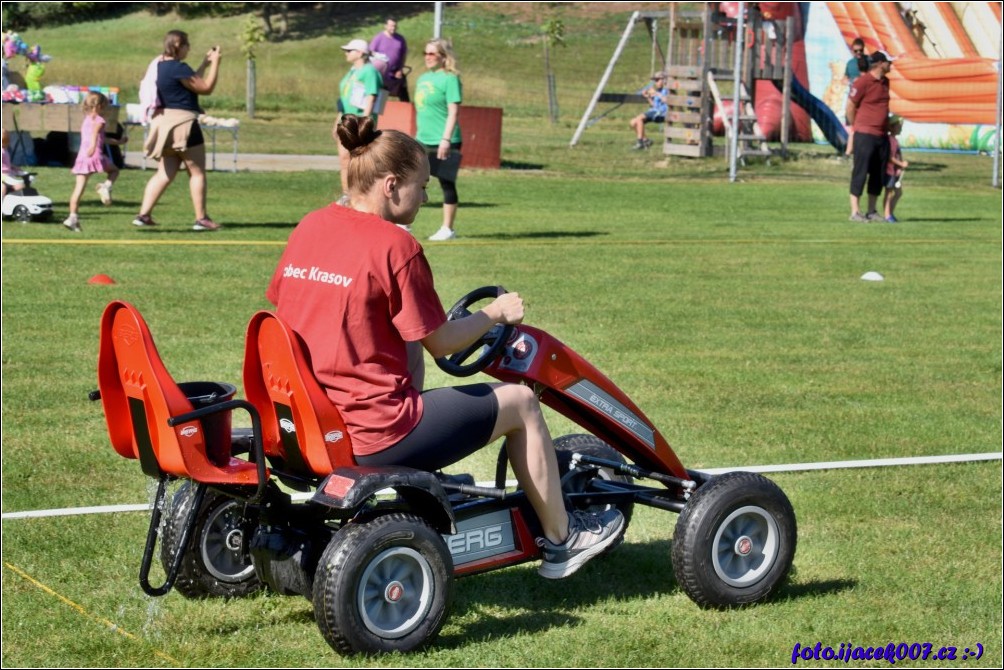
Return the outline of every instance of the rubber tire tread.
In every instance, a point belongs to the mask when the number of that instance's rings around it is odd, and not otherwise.
[[[232,503],[234,499],[207,489],[193,529],[189,547],[183,560],[173,588],[185,597],[191,599],[214,598],[235,598],[246,597],[264,589],[264,585],[258,578],[256,572],[252,571],[247,578],[239,582],[221,582],[214,577],[205,566],[198,546],[204,526],[211,514],[222,504]],[[174,548],[180,540],[183,530],[182,526],[193,501],[195,489],[189,482],[185,482],[174,495],[163,521],[160,558],[165,572],[169,569],[174,553]]]
[[[343,655],[362,653],[409,652],[426,646],[434,641],[450,612],[453,594],[453,560],[443,538],[421,517],[406,513],[391,513],[378,516],[363,523],[349,523],[339,529],[323,552],[314,577],[313,603],[315,619],[323,637],[336,652]],[[419,552],[428,561],[433,572],[434,587],[433,604],[422,623],[404,637],[391,640],[377,637],[365,627],[357,607],[356,589],[359,579],[373,557],[394,546],[407,546]]]
[[[671,556],[677,582],[690,598],[701,607],[721,609],[757,603],[768,599],[787,578],[794,557],[797,540],[797,526],[794,511],[789,500],[780,488],[770,480],[756,473],[744,472],[730,472],[714,478],[699,488],[687,503],[676,524]],[[748,505],[757,505],[772,515],[777,524],[780,544],[774,565],[764,578],[747,588],[734,587],[721,581],[711,561],[710,554],[719,523],[734,510]]]

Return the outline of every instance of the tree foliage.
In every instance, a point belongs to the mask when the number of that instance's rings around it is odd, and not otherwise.
[[[246,13],[255,13],[262,17],[267,35],[273,33],[270,17],[278,12],[284,19],[290,3],[260,2],[4,2],[3,7],[3,23],[5,30],[21,31],[29,28],[61,25],[109,18],[131,12],[144,10],[156,15],[161,15],[173,12],[182,18],[230,16]]]

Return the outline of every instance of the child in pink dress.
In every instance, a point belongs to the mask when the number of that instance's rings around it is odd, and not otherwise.
[[[108,99],[98,92],[90,92],[82,103],[83,110],[85,115],[80,132],[81,138],[80,149],[71,172],[76,175],[76,184],[69,203],[70,213],[62,225],[75,232],[81,232],[78,214],[79,202],[91,174],[105,172],[108,178],[96,187],[103,204],[108,205],[112,204],[111,189],[119,174],[119,170],[106,155],[104,149],[105,139],[104,132],[105,120],[100,113],[108,106]]]

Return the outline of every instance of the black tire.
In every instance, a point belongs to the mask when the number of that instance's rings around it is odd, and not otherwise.
[[[366,523],[347,523],[334,536],[322,555],[315,575],[313,598],[315,618],[325,640],[340,654],[364,653],[408,652],[429,644],[438,634],[449,613],[453,587],[453,566],[450,554],[443,538],[418,516],[404,513],[394,513],[376,517]]]
[[[12,217],[19,222],[26,223],[31,221],[32,219],[30,212],[26,206],[22,205],[16,205],[12,212]]]
[[[244,516],[244,506],[234,499],[207,489],[201,508],[197,514],[194,528],[174,586],[177,591],[187,598],[223,597],[230,598],[247,596],[262,589],[263,585],[256,575],[253,562],[248,551],[249,538],[246,532],[249,528],[249,522]],[[189,481],[179,488],[164,516],[161,544],[161,562],[165,570],[169,570],[178,549],[185,521],[194,499],[195,489]]]
[[[578,453],[626,464],[624,457],[616,450],[595,436],[587,434],[572,434],[559,437],[554,440],[563,492],[574,493],[585,491],[590,481],[597,478],[615,482],[634,483],[631,476],[616,473],[608,468],[595,469],[591,466],[581,466],[574,470],[569,470],[573,454]],[[616,506],[624,517],[625,531],[633,513],[634,501],[620,502]],[[586,507],[587,511],[602,511],[609,506]]]
[[[786,579],[792,563],[796,547],[796,518],[789,500],[777,485],[761,475],[745,472],[733,472],[716,477],[699,487],[687,503],[677,522],[672,551],[672,560],[677,581],[692,600],[702,607],[723,608],[760,602],[767,599]]]

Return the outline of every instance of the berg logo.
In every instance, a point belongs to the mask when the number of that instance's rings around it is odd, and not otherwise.
[[[530,341],[523,339],[513,345],[512,349],[514,357],[519,360],[523,360],[529,357],[533,352],[533,345]]]
[[[191,437],[199,432],[197,426],[187,426],[180,430],[180,434],[185,437]]]
[[[284,418],[279,421],[280,426],[282,430],[288,433],[295,433],[296,431],[295,424],[290,419]]]
[[[338,430],[334,430],[329,432],[324,435],[324,441],[327,443],[335,443],[343,439],[344,435],[342,431]]]

